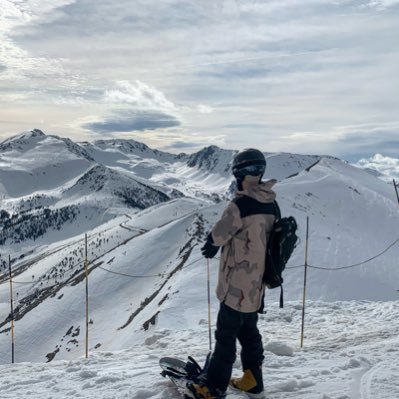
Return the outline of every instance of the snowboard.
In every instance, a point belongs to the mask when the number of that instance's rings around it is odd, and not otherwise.
[[[193,358],[189,357],[187,361],[178,358],[170,357],[164,357],[159,360],[159,364],[162,370],[161,375],[166,378],[169,378],[175,385],[184,398],[192,398],[185,395],[184,392],[188,383],[195,383],[197,378],[203,369],[199,365]]]
[[[192,399],[192,397],[185,394],[187,383],[194,383],[198,382],[198,378],[203,371],[206,370],[209,360],[211,354],[208,354],[203,370],[198,364],[193,358],[189,356],[187,362],[179,358],[171,357],[164,357],[159,360],[159,364],[162,370],[161,375],[166,378],[170,379],[184,399]],[[230,386],[229,386],[226,399],[236,399],[249,398],[244,393]]]

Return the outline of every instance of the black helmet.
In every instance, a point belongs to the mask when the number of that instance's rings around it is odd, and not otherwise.
[[[257,176],[263,176],[266,168],[266,160],[262,152],[256,149],[251,148],[242,150],[236,154],[233,160],[232,169],[233,174],[236,178],[243,179],[246,175]]]

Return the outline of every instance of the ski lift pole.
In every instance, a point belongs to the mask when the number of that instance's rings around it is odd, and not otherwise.
[[[89,291],[88,284],[88,271],[87,250],[87,232],[85,235],[85,260],[84,262],[85,266],[86,286],[86,328],[85,349],[85,357],[87,360],[88,356],[88,338],[89,318],[89,314],[88,295]]]
[[[393,179],[393,183],[396,193],[398,204],[399,206],[399,199],[398,188],[397,188],[398,186],[395,181],[395,179]]]
[[[11,312],[10,317],[11,315],[11,340],[12,338],[11,350],[12,364],[14,364],[15,360],[15,345],[14,324],[14,317],[13,296],[12,277],[11,262],[11,258],[9,254],[9,271],[10,291],[10,296]]]
[[[212,351],[212,342],[211,323],[211,308],[210,289],[210,271],[209,260],[207,257],[207,286],[208,306],[208,323],[209,343],[209,350]]]
[[[308,252],[309,230],[309,217],[307,216],[306,232],[305,253],[304,277],[303,301],[302,312],[302,317],[301,338],[301,343],[300,347],[303,348],[304,340],[304,335],[305,313],[306,297],[307,279],[308,257]]]

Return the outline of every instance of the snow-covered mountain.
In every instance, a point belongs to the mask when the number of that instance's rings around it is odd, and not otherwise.
[[[85,322],[84,233],[88,233],[90,337],[89,352],[107,353],[126,349],[135,345],[162,350],[164,340],[180,335],[190,342],[190,349],[199,353],[206,350],[203,343],[196,349],[195,333],[206,335],[206,263],[201,256],[200,247],[205,235],[224,209],[232,181],[230,165],[235,152],[210,146],[193,155],[175,155],[153,150],[134,141],[115,140],[67,145],[64,139],[33,131],[2,142],[0,154],[1,230],[0,301],[0,364],[9,362],[10,324],[9,282],[6,265],[9,253],[12,259],[17,361],[40,362],[75,359],[83,354]],[[351,308],[362,308],[362,301],[398,301],[399,275],[397,264],[399,241],[399,216],[395,194],[391,186],[367,172],[334,158],[279,153],[267,155],[267,177],[276,177],[279,181],[275,187],[283,214],[294,216],[298,220],[300,241],[285,273],[285,295],[288,311],[274,313],[279,292],[268,291],[267,306],[274,322],[281,317],[296,319],[302,297],[305,254],[306,218],[310,222],[307,299],[323,301],[352,301]],[[311,328],[314,335],[315,323],[319,323],[335,305],[313,305]],[[218,262],[216,258],[210,261],[212,290],[215,288]],[[152,392],[135,398],[157,398]],[[218,304],[212,299],[213,321]],[[165,346],[166,354],[178,354]],[[379,310],[374,305],[369,307],[377,314]],[[59,176],[51,169],[60,170]]]
[[[37,128],[6,140],[0,144],[0,198],[2,198],[3,219],[7,227],[2,233],[3,241],[13,245],[16,239],[7,240],[7,235],[16,238],[12,230],[15,224],[17,229],[22,215],[25,222],[30,223],[33,219],[41,220],[45,208],[48,215],[54,214],[58,222],[50,224],[58,231],[68,218],[57,216],[60,212],[64,215],[71,215],[71,220],[85,219],[90,225],[74,223],[74,227],[81,226],[81,230],[63,229],[66,238],[85,231],[106,221],[115,216],[184,196],[202,198],[206,201],[224,200],[231,192],[232,179],[230,169],[234,151],[221,149],[213,146],[191,155],[181,154],[176,155],[151,149],[144,144],[131,140],[99,140],[92,143],[75,143],[70,140],[51,135],[46,135]],[[281,179],[296,173],[313,164],[319,157],[284,154],[270,155],[268,169],[276,178]],[[19,242],[24,241],[24,234],[18,233],[18,256],[24,253]],[[32,229],[43,232],[48,230],[37,226]],[[26,238],[36,239],[40,236],[31,236],[27,233]],[[61,234],[55,234],[54,239],[59,240]],[[17,223],[10,223],[13,217]]]
[[[0,195],[4,198],[15,198],[33,194],[40,191],[50,190],[65,184],[71,179],[88,169],[94,161],[85,149],[68,139],[63,139],[56,136],[47,135],[36,129],[3,141],[0,145]]]

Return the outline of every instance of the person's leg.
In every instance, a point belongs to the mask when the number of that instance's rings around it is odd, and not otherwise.
[[[237,311],[229,307],[223,303],[221,303],[218,315],[215,336],[216,339],[215,348],[212,354],[206,374],[206,381],[212,387],[217,389],[222,392],[225,392],[229,384],[232,372],[232,368],[236,357],[236,339],[241,326],[243,313]]]
[[[262,363],[264,358],[263,351],[262,337],[258,329],[257,324],[258,318],[258,314],[255,312],[246,314],[243,322],[237,335],[237,337],[241,345],[241,359],[243,368],[248,368],[254,366],[258,366]]]
[[[263,384],[262,367],[262,363],[264,358],[263,353],[263,349],[262,338],[257,327],[258,315],[257,313],[251,313],[245,315],[244,321],[240,328],[237,337],[241,345],[241,359],[244,375],[239,379],[234,379],[231,383],[241,389],[253,393],[257,393],[262,392],[264,388]]]

